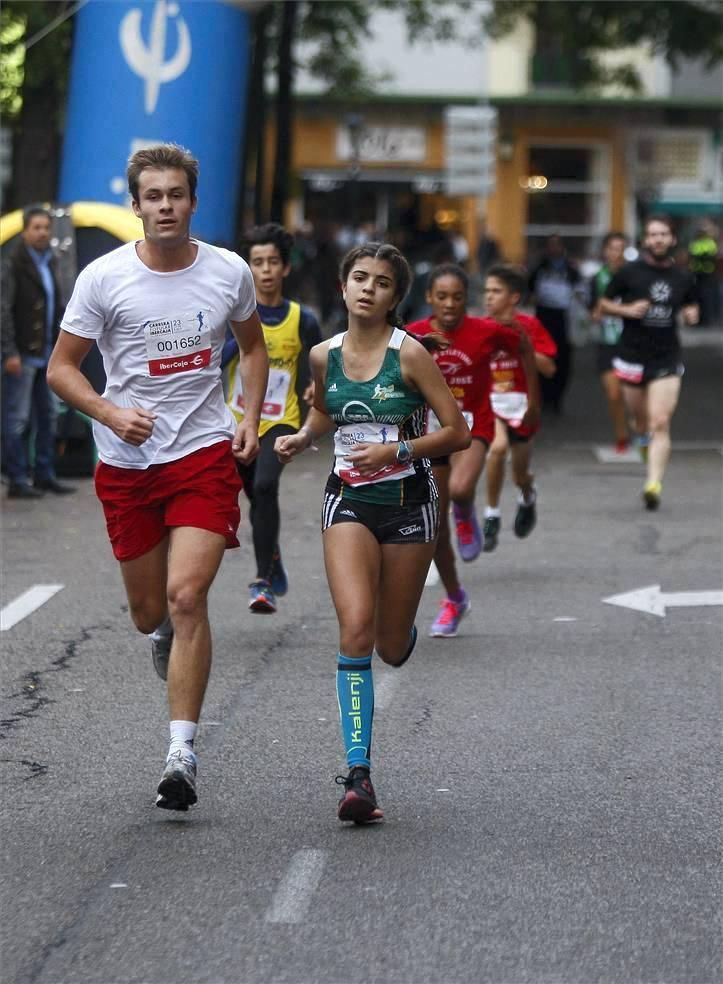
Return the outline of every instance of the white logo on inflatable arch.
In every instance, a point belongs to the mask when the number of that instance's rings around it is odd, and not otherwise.
[[[149,45],[145,44],[142,33],[143,9],[132,8],[122,20],[119,31],[119,40],[124,57],[131,70],[145,81],[145,92],[144,107],[147,115],[152,115],[157,105],[161,85],[179,78],[186,70],[190,62],[192,49],[190,32],[186,23],[180,15],[178,3],[158,0],[154,6],[151,22]],[[177,47],[174,55],[166,61],[165,56],[167,28],[170,19],[174,19],[177,31]]]

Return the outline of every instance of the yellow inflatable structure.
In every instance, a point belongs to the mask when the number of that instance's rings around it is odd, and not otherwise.
[[[47,207],[52,210],[64,208],[70,212],[71,221],[76,228],[101,228],[122,242],[128,242],[143,238],[142,223],[129,208],[101,202],[88,202],[80,201],[67,206],[56,205]],[[23,225],[23,210],[19,209],[0,217],[0,247],[8,241],[21,233]]]

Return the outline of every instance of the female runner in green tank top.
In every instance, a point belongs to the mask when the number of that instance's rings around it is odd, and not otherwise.
[[[382,818],[369,774],[374,694],[371,667],[373,651],[387,664],[399,667],[410,657],[416,638],[415,617],[434,550],[438,528],[438,496],[429,460],[470,446],[470,431],[434,360],[417,340],[395,326],[397,307],[406,294],[411,278],[407,262],[394,246],[369,242],[348,252],[341,265],[342,292],[348,312],[348,330],[314,347],[309,355],[315,384],[314,405],[299,433],[278,438],[274,448],[284,463],[310,446],[320,436],[334,429],[334,464],[326,488],[322,519],[325,569],[339,624],[337,692],[349,774],[336,779],[346,787],[338,808],[339,819],[362,823]],[[439,431],[423,434],[427,405],[433,409],[441,424]]]

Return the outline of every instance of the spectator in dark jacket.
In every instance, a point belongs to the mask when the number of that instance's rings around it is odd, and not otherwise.
[[[2,334],[1,338],[3,423],[3,463],[9,483],[8,496],[16,498],[37,498],[46,491],[61,494],[75,490],[58,482],[55,473],[56,402],[46,382],[47,364],[58,332],[62,311],[60,288],[50,244],[51,219],[49,213],[40,207],[26,210],[21,240],[2,268]],[[32,423],[34,432],[34,484],[30,483],[27,438]]]
[[[552,235],[546,241],[544,257],[530,273],[529,288],[535,302],[535,314],[557,345],[557,372],[552,378],[540,380],[543,404],[557,413],[561,412],[564,393],[569,381],[572,365],[572,347],[570,339],[570,312],[575,288],[581,283],[581,274],[568,258],[563,241],[558,235]]]

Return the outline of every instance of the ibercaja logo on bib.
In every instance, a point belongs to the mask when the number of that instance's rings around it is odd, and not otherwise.
[[[161,318],[146,322],[143,327],[148,363],[149,375],[160,376],[184,372],[201,370],[210,364],[212,352],[210,334],[211,328],[210,311],[202,309],[194,313],[179,317]]]

